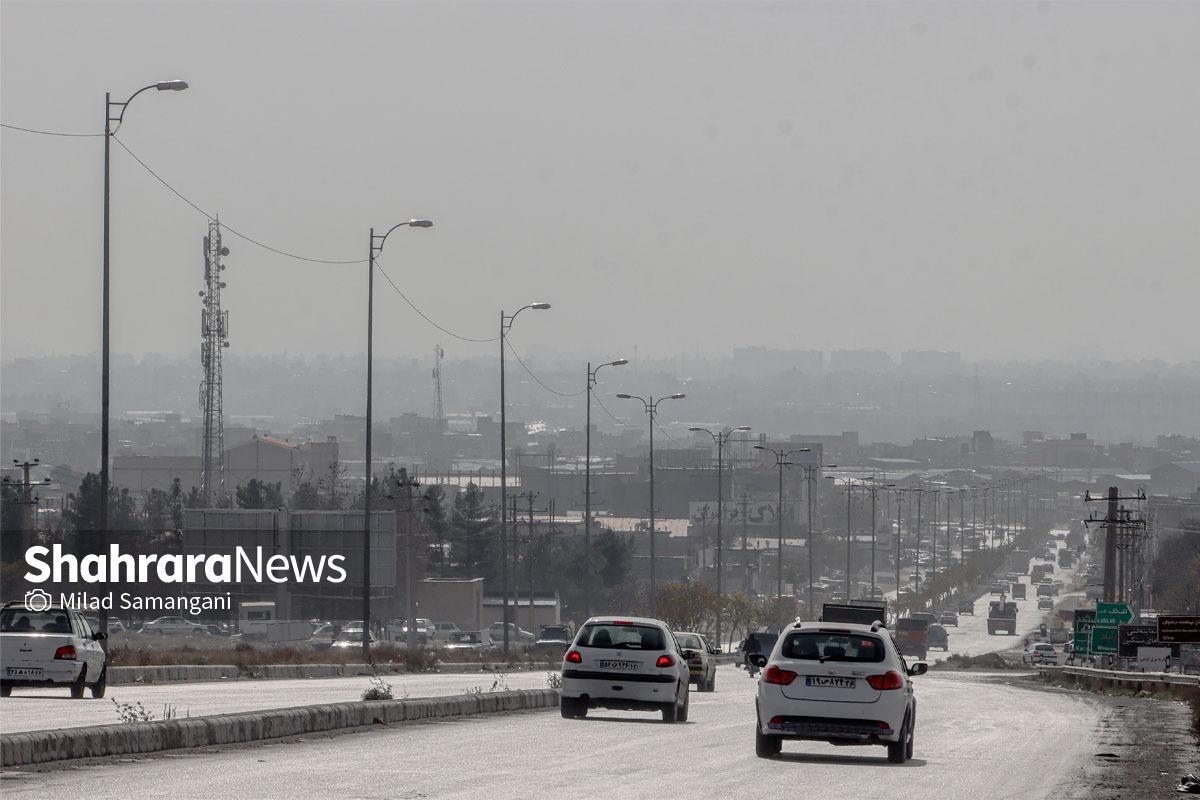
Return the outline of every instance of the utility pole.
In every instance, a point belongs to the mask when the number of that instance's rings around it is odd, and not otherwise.
[[[922,514],[922,496],[925,490],[919,486],[915,489],[911,490],[917,494],[917,507],[916,540],[915,547],[916,561],[914,565],[914,575],[916,580],[914,594],[914,599],[919,597],[920,589],[920,541]]]
[[[901,535],[902,523],[902,489],[897,488],[896,493],[897,501],[895,565],[897,597],[896,612],[896,617],[899,618],[899,606],[901,583],[901,573],[902,539]]]
[[[444,351],[440,343],[435,346],[435,363],[432,375],[434,386],[434,418],[437,432],[443,434],[446,430],[446,423],[443,400],[442,379],[442,363],[444,355]]]
[[[787,451],[773,449],[762,445],[755,445],[754,449],[770,453],[775,456],[778,469],[778,485],[777,518],[778,540],[777,565],[777,604],[775,618],[777,632],[782,633],[783,541],[783,519],[782,514],[783,486],[783,473],[785,467],[794,465],[787,459],[793,454],[803,452],[809,452],[811,448],[800,448]]]
[[[1131,500],[1144,501],[1145,497],[1142,493],[1132,496],[1120,496],[1118,487],[1109,487],[1107,497],[1092,497],[1089,493],[1085,493],[1085,502],[1099,502],[1107,500],[1107,512],[1104,518],[1092,518],[1084,521],[1085,526],[1100,524],[1106,527],[1104,577],[1104,602],[1118,602],[1124,600],[1124,570],[1118,568],[1118,560],[1122,543],[1121,539],[1126,533],[1144,531],[1147,525],[1143,519],[1135,519],[1129,510],[1120,505],[1120,500]]]
[[[405,563],[406,607],[406,648],[411,654],[417,647],[415,598],[416,578],[416,570],[415,523],[413,489],[421,484],[410,476],[405,468],[400,468],[395,487],[401,499],[401,511],[404,521],[406,558]]]
[[[40,459],[36,458],[31,462],[14,459],[13,464],[23,471],[21,482],[14,482],[7,475],[3,479],[4,485],[16,486],[21,513],[20,530],[16,532],[18,536],[12,546],[13,552],[23,553],[36,536],[37,528],[35,510],[40,501],[39,497],[33,494],[33,487],[52,483],[48,478],[43,481],[32,481],[31,470],[40,464]],[[5,530],[4,534],[8,535],[14,532]]]
[[[200,405],[203,416],[203,437],[201,475],[201,495],[205,507],[211,507],[214,500],[223,497],[225,490],[220,463],[223,453],[223,349],[228,348],[228,312],[221,309],[221,293],[226,285],[221,274],[226,268],[220,259],[230,251],[222,245],[220,222],[212,219],[208,227],[208,235],[203,238],[205,290],[201,292],[202,304],[202,381],[200,389]]]
[[[591,468],[591,405],[593,389],[597,382],[597,372],[605,366],[620,366],[628,364],[628,359],[621,358],[600,365],[593,369],[590,361],[587,364],[585,441],[585,500],[584,523],[585,555],[586,571],[584,581],[584,593],[585,617],[590,618],[592,612],[591,599],[591,586],[594,569],[592,559],[591,536],[591,502],[592,494],[590,486]]]
[[[808,529],[806,547],[808,559],[808,611],[811,616],[815,610],[815,597],[814,582],[816,535],[813,525],[814,502],[813,491],[817,473],[824,468],[836,468],[837,464],[824,465],[818,464],[816,465],[802,465],[806,487],[807,523]]]
[[[528,505],[527,527],[528,541],[528,563],[527,567],[529,592],[528,605],[530,632],[534,630],[534,572],[533,561],[534,539],[534,523],[533,518],[535,501],[539,494],[529,490],[517,496],[527,501]]]
[[[747,560],[748,532],[748,509],[749,501],[748,494],[744,488],[740,501],[737,503],[741,508],[742,536],[742,553],[741,553],[744,577],[744,590],[748,594],[750,590],[750,572]]]

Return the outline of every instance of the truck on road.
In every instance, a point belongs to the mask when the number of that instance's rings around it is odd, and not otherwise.
[[[989,611],[987,623],[988,635],[995,635],[1002,631],[1009,635],[1016,635],[1017,606],[1016,602],[1005,600],[1002,596],[1002,600],[994,600],[989,602]]]
[[[1026,584],[1018,582],[1010,583],[1011,596],[1015,599],[1026,599],[1027,593],[1027,589]]]
[[[902,654],[916,656],[923,660],[927,657],[928,645],[928,621],[923,619],[915,619],[911,617],[905,617],[897,620],[895,624],[895,632],[894,636],[897,647]]]
[[[882,601],[863,599],[840,603],[826,603],[822,605],[821,622],[840,622],[870,625],[879,622],[886,624],[887,620],[887,602]]]

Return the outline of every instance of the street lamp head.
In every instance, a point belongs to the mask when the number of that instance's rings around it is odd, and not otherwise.
[[[751,430],[751,426],[738,426],[734,428],[733,427],[733,431],[740,432],[747,432]]]
[[[621,358],[610,362],[609,361],[609,366],[619,366],[626,365],[629,363],[628,359]]]
[[[434,223],[430,220],[426,219],[412,219],[406,224],[412,227],[428,228],[432,227]]]
[[[537,310],[547,310],[551,308],[551,304],[546,302],[536,302],[528,306],[532,309]]]
[[[669,399],[683,399],[686,395],[683,393],[677,393],[669,396]]]
[[[765,451],[770,449],[766,447],[761,445],[755,445],[754,444],[753,449]]]
[[[633,399],[632,395],[625,393],[619,393],[615,396],[619,399]]]
[[[155,88],[160,91],[180,91],[185,90],[190,87],[186,81],[178,79],[163,81],[155,83]]]

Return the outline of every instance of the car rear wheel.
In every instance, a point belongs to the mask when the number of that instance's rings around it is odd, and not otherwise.
[[[905,751],[906,759],[910,759],[913,757],[915,736],[915,717],[910,723],[907,741],[905,747]]]
[[[756,717],[755,744],[755,751],[757,756],[761,758],[773,758],[777,756],[781,753],[782,743],[782,739],[776,736],[764,735],[761,730],[760,725]]]
[[[580,718],[586,716],[587,707],[585,702],[579,698],[572,698],[562,697],[560,700],[560,710],[562,718]]]
[[[10,697],[12,693],[12,686],[5,684],[0,684],[0,697]]]
[[[906,717],[902,727],[900,739],[896,742],[890,742],[887,744],[888,756],[888,761],[892,763],[902,764],[906,762],[909,756],[910,750],[910,746],[909,742],[911,735],[908,719]]]
[[[90,687],[90,692],[93,699],[100,699],[104,698],[106,690],[107,674],[107,668],[103,668],[97,681]]]
[[[682,706],[677,716],[677,722],[685,722],[688,720],[690,701],[690,692],[685,692]]]
[[[72,699],[82,699],[84,695],[86,675],[86,664],[82,669],[78,678],[70,687],[70,695]]]

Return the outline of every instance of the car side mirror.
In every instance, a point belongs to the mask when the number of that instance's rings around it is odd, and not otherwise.
[[[105,640],[109,637],[106,633],[102,632],[97,632],[93,634],[93,639],[96,641],[100,641]]]
[[[928,664],[925,662],[915,662],[907,671],[909,676],[917,676],[926,674],[928,670]]]
[[[755,667],[762,668],[766,666],[768,660],[766,656],[760,653],[756,653],[747,655],[747,661]]]

